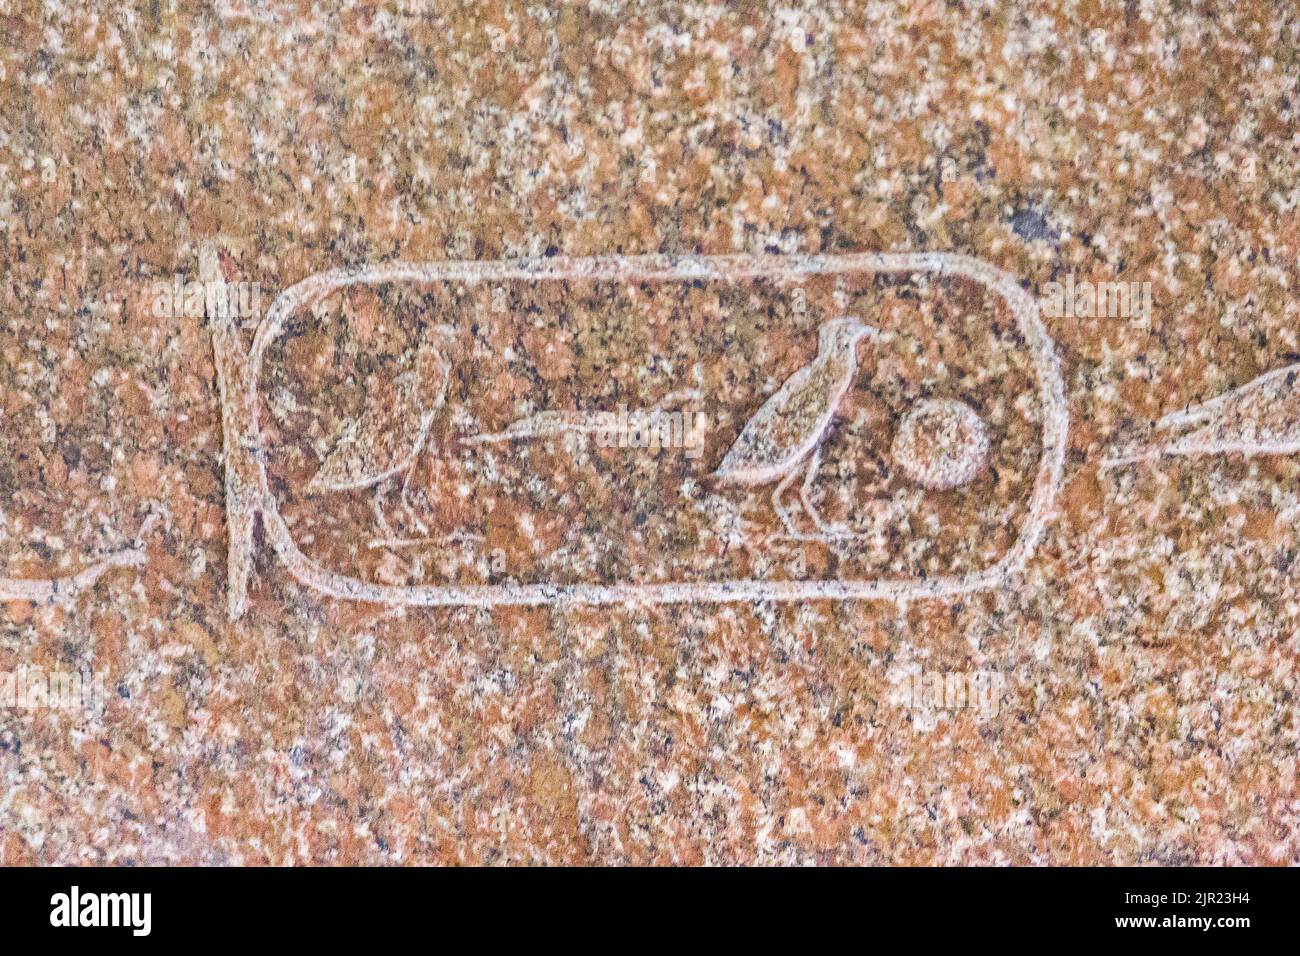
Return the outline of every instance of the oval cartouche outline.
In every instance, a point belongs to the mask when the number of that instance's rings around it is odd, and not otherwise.
[[[301,583],[335,598],[390,605],[495,607],[570,604],[580,605],[885,600],[898,602],[956,596],[998,587],[1024,568],[1043,538],[1062,475],[1069,423],[1062,373],[1054,344],[1041,320],[1037,301],[1011,275],[975,257],[943,252],[823,254],[819,255],[773,255],[545,257],[489,261],[395,262],[329,270],[311,275],[280,293],[258,328],[242,378],[244,407],[250,419],[248,434],[235,443],[247,449],[256,483],[255,494],[228,503],[228,508],[259,509],[267,537],[280,560]],[[261,443],[259,385],[265,351],[296,311],[350,286],[405,282],[426,285],[441,282],[473,284],[513,281],[735,281],[764,278],[783,279],[846,273],[884,274],[915,273],[966,278],[984,286],[1007,302],[1030,349],[1038,381],[1042,438],[1038,472],[1025,519],[1014,543],[998,561],[982,571],[931,577],[793,581],[742,579],[706,582],[455,585],[386,586],[335,572],[316,563],[298,548],[270,490]],[[231,540],[232,554],[249,553],[253,522],[233,513],[228,519],[248,540]],[[231,595],[231,616],[241,614],[245,602],[243,593]]]

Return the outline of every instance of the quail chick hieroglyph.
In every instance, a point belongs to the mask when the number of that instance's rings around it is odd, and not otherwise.
[[[712,476],[722,485],[760,486],[779,480],[772,494],[772,503],[791,540],[828,540],[849,535],[848,530],[826,524],[812,505],[809,495],[820,461],[820,447],[842,398],[849,389],[857,369],[856,345],[866,336],[882,336],[878,330],[850,316],[827,320],[819,331],[819,350],[813,361],[793,374],[748,422]],[[819,531],[815,536],[798,533],[780,498],[803,467],[805,477],[799,493],[802,506]]]

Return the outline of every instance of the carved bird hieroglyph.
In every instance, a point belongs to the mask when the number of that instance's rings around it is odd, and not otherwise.
[[[399,373],[368,393],[362,413],[344,425],[333,447],[306,487],[308,493],[339,492],[375,486],[374,512],[384,537],[371,542],[371,546],[424,544],[424,538],[409,539],[395,533],[384,512],[383,501],[388,479],[405,474],[401,491],[402,510],[422,534],[428,530],[418,517],[408,495],[415,464],[427,444],[435,418],[445,402],[451,372],[455,333],[449,326],[438,326],[404,359]]]
[[[772,495],[773,506],[792,540],[826,540],[847,535],[845,529],[830,526],[820,518],[810,499],[811,487],[820,463],[820,445],[857,370],[856,345],[867,336],[882,336],[878,330],[852,317],[841,317],[826,321],[820,328],[818,353],[814,360],[793,374],[751,417],[713,475],[720,485],[760,486],[779,481]],[[800,473],[801,465],[805,477],[799,493],[803,508],[818,529],[819,535],[800,535],[780,500],[784,492]]]

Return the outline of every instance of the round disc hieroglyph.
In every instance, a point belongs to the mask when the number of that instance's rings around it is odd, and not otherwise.
[[[984,466],[988,456],[990,443],[986,426],[974,409],[960,401],[945,399],[921,401],[905,415],[898,428],[892,448],[892,458],[908,478],[923,487],[933,490],[945,490],[960,486],[972,480]]]

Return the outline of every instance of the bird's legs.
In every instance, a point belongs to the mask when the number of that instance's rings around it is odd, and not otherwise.
[[[388,522],[383,507],[383,500],[392,489],[392,479],[387,479],[376,486],[373,504],[376,520],[382,532],[382,536],[369,541],[369,548],[406,548],[451,542],[482,542],[483,536],[467,532],[454,532],[443,537],[431,536],[430,528],[420,517],[417,499],[411,496],[417,482],[416,473],[422,459],[427,459],[435,471],[442,469],[439,459],[428,453],[431,431],[432,415],[430,415],[409,460],[403,467],[403,477],[399,497],[400,512],[404,519],[401,523],[404,530],[413,524],[415,535],[399,535]],[[429,489],[425,488],[423,497],[427,505],[429,498]],[[430,482],[435,481],[436,475],[431,473]]]
[[[389,549],[419,546],[430,543],[433,539],[422,537],[409,537],[398,534],[387,520],[383,505],[383,500],[391,489],[391,478],[377,483],[372,501],[375,518],[381,532],[381,536],[370,540],[367,546],[372,549],[385,548]],[[400,503],[408,519],[412,516],[409,502],[404,501]],[[416,520],[422,533],[427,531],[423,524]],[[406,482],[403,482],[403,497],[405,497]]]
[[[805,511],[823,537],[827,539],[850,537],[854,534],[842,523],[829,524],[823,520],[811,501],[810,494],[820,463],[821,451],[818,447],[810,457],[805,475],[805,479],[800,489],[800,501]]]
[[[782,506],[781,497],[786,490],[797,476],[797,471],[791,470],[779,483],[773,491],[771,500],[775,511],[785,527],[789,540],[806,540],[807,536],[801,535],[794,526],[789,514]]]
[[[374,548],[389,547],[403,547],[423,543],[423,539],[407,537],[397,533],[387,519],[383,502],[392,489],[392,477],[379,481],[375,487],[372,503],[374,516],[383,536],[370,541],[369,547]],[[400,503],[402,512],[409,521],[414,510],[408,497],[408,490],[415,463],[414,458],[406,469],[401,491]],[[416,516],[415,521],[422,534],[428,531]]]
[[[410,497],[411,484],[419,464],[423,443],[421,443],[412,459],[411,463],[404,476],[400,496],[400,500],[403,513],[407,520],[413,523],[420,534],[428,534],[428,528],[420,518],[419,514]]]
[[[787,533],[780,539],[792,541],[826,541],[834,537],[834,533],[821,519],[808,498],[808,492],[820,462],[820,450],[809,455],[804,481],[799,493],[801,504],[818,529],[818,534],[807,534],[799,532],[796,528],[789,512],[782,506],[781,499],[787,490],[800,475],[800,471],[795,467],[781,480],[772,493],[772,504]]]
[[[385,539],[393,539],[397,537],[387,519],[383,507],[382,500],[386,492],[388,481],[384,480],[376,485],[372,501],[374,514],[378,525],[383,533]]]
[[[428,528],[420,519],[410,497],[411,486],[422,457],[427,452],[434,418],[436,411],[425,413],[424,420],[403,479],[400,497],[403,511],[408,520],[412,520],[420,534],[428,534]]]
[[[858,536],[842,524],[830,524],[823,520],[811,500],[811,489],[820,465],[821,452],[818,448],[810,454],[803,472],[804,480],[798,493],[801,505],[817,529],[817,534],[804,534],[796,530],[789,514],[781,504],[781,497],[799,475],[799,470],[795,469],[785,476],[777,486],[772,495],[773,505],[787,532],[783,540],[814,542],[828,542]]]

